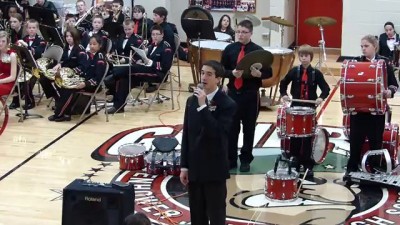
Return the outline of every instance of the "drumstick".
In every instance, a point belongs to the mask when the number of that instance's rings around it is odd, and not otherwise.
[[[296,102],[309,103],[317,104],[317,102],[313,100],[308,100],[294,99],[289,99],[288,101]]]
[[[298,196],[302,186],[304,182],[304,180],[309,170],[308,168],[307,168],[304,174],[299,187],[297,193],[296,197],[297,196]]]

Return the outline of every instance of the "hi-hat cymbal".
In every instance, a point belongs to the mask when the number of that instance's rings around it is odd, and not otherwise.
[[[294,25],[287,20],[281,17],[275,16],[271,16],[269,17],[263,17],[262,20],[269,20],[279,25],[290,27],[294,27]]]
[[[251,72],[249,67],[254,66],[254,64],[261,64],[261,68],[268,68],[272,65],[274,57],[273,56],[271,52],[264,50],[257,50],[249,53],[245,55],[245,56],[239,63],[236,67],[237,70],[244,70],[243,75],[244,78],[248,78],[251,77]]]
[[[240,21],[247,20],[251,21],[254,27],[257,26],[261,25],[261,20],[259,19],[255,16],[251,14],[235,14],[232,19],[233,22],[234,20],[237,25]]]
[[[334,18],[328,17],[318,16],[320,17],[313,17],[307,18],[304,22],[309,25],[315,26],[319,26],[319,25],[323,26],[327,26],[336,24],[337,22]]]

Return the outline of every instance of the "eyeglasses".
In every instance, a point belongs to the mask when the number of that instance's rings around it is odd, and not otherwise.
[[[234,33],[239,34],[247,34],[251,32],[247,31],[237,31]]]

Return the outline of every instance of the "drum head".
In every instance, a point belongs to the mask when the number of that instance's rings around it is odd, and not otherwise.
[[[192,45],[198,48],[200,44],[200,49],[205,49],[218,50],[222,51],[231,43],[219,41],[213,40],[202,40],[200,41],[195,41],[191,42],[191,46]]]
[[[292,107],[288,107],[286,110],[287,113],[293,115],[311,115],[316,113],[315,109],[309,107],[305,107],[296,106]]]
[[[315,135],[313,140],[312,153],[312,157],[317,164],[321,164],[324,161],[327,154],[329,141],[328,134],[327,130],[323,128],[319,127],[317,127],[315,133]]]
[[[129,144],[125,144],[119,147],[118,149],[119,155],[126,156],[137,156],[142,155],[145,153],[146,149],[143,145],[131,143]]]
[[[292,54],[293,52],[293,50],[285,48],[275,47],[277,48],[271,47],[263,47],[263,49],[270,52],[274,55],[285,55]]]

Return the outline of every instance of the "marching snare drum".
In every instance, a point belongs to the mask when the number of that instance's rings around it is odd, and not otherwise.
[[[341,69],[340,92],[341,105],[344,113],[361,112],[368,112],[380,114],[385,114],[387,102],[386,99],[382,92],[387,89],[386,70],[386,64],[384,60],[380,60],[373,62],[362,62],[344,61]]]
[[[313,135],[315,131],[316,121],[315,122],[316,113],[315,109],[307,107],[302,107],[294,106],[296,107],[291,107],[286,109],[286,126],[284,130],[284,135],[288,136],[289,137],[308,137]]]
[[[230,42],[232,38],[229,34],[224,33],[220,32],[214,32],[215,36],[217,41],[221,41]]]
[[[297,184],[298,180],[298,173],[292,170],[289,174],[288,169],[284,168],[278,168],[275,174],[274,170],[268,171],[265,177],[265,194],[266,198],[272,201],[284,202],[296,200],[297,196],[298,188]]]
[[[120,169],[123,170],[140,170],[144,168],[145,167],[144,160],[144,156],[146,149],[143,145],[135,144],[124,144],[118,148],[119,157]]]

